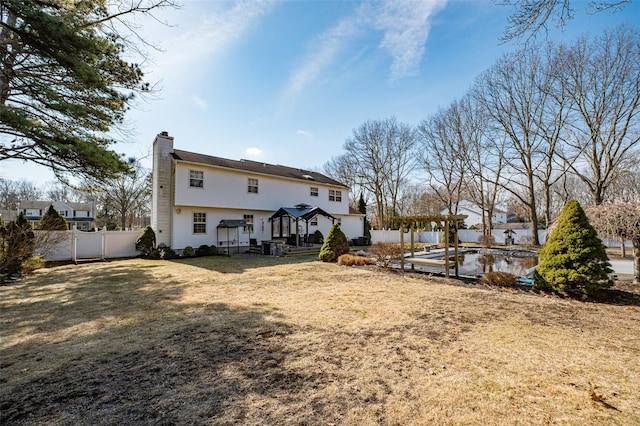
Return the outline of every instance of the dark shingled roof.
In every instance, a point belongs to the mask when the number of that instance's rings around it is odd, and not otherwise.
[[[244,159],[239,161],[189,152],[180,150],[174,150],[173,157],[178,160],[211,166],[220,167],[282,177],[306,181],[339,186],[347,188],[344,184],[317,172],[290,167],[259,162]]]

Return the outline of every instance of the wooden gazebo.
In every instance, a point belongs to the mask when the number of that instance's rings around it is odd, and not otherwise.
[[[458,277],[458,252],[459,247],[457,233],[458,226],[469,216],[466,215],[449,215],[404,216],[392,218],[393,223],[400,224],[400,241],[402,254],[401,259],[401,269],[404,270],[404,263],[412,263],[412,270],[415,264],[420,264],[430,266],[444,267],[446,277],[450,277],[449,235],[451,223],[453,226],[452,231],[456,234],[454,241],[454,260],[455,276]],[[415,251],[415,239],[414,239],[416,224],[423,223],[432,223],[434,222],[442,227],[444,232],[444,242],[445,246],[444,261],[440,261],[433,259],[423,259],[414,257]],[[405,226],[409,226],[410,236],[410,251],[411,255],[408,259],[404,257],[405,250],[404,233]]]
[[[295,235],[295,247],[299,246],[300,242],[300,237],[298,229],[299,221],[302,220],[306,224],[305,233],[308,237],[309,231],[309,221],[315,217],[321,215],[326,217],[335,223],[336,218],[319,207],[313,207],[307,204],[302,203],[292,207],[282,207],[272,215],[269,219],[271,223],[271,234],[272,238],[282,237],[282,229],[287,228],[287,235]],[[273,231],[276,221],[280,221],[278,226],[279,234]],[[286,227],[283,227],[282,220],[286,220],[287,222]],[[291,232],[291,222],[293,222],[294,232]]]

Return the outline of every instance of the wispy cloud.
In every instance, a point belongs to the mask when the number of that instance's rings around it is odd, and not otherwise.
[[[192,103],[202,110],[204,110],[203,111],[208,109],[208,102],[204,99],[194,94],[191,98]]]
[[[383,2],[379,12],[374,14],[374,26],[385,33],[379,46],[392,57],[392,63],[390,69],[390,77],[392,81],[417,74],[421,62],[426,50],[426,45],[431,27],[431,18],[446,6],[446,1],[430,1],[416,2]]]
[[[322,33],[309,43],[305,57],[301,64],[294,69],[283,92],[283,99],[291,100],[325,73],[328,68],[333,65],[339,56],[357,36],[370,32],[381,33],[381,38],[378,47],[391,56],[392,60],[389,72],[389,79],[393,81],[416,74],[426,50],[426,46],[433,16],[445,7],[448,0],[422,0],[418,1],[366,2],[354,10],[353,14],[340,20],[336,25]]]
[[[246,154],[251,157],[260,157],[263,151],[261,149],[254,147],[250,147],[252,148],[247,148],[245,151]]]
[[[357,20],[353,17],[349,17],[340,21],[337,25],[318,36],[310,43],[309,52],[306,56],[302,64],[293,72],[284,92],[284,97],[289,98],[294,97],[300,92],[309,84],[317,79],[324,70],[328,67],[343,48],[345,41],[353,35],[358,29]]]
[[[311,137],[313,136],[311,132],[306,131],[302,130],[298,130],[297,129],[296,134],[299,135],[306,137]]]
[[[185,70],[193,71],[202,67],[194,67],[195,62],[200,64],[216,55],[226,51],[239,41],[256,26],[256,22],[271,11],[277,4],[276,2],[264,1],[238,1],[232,7],[201,16],[190,15],[181,17],[181,21],[171,28],[163,27],[165,32],[178,34],[168,46],[162,46],[165,51],[159,57],[156,74],[162,77],[178,73],[184,74]]]

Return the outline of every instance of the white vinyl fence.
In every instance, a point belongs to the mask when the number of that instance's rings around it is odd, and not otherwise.
[[[97,232],[89,232],[79,231],[75,229],[67,231],[35,231],[39,245],[36,249],[36,254],[42,254],[47,261],[75,261],[129,257],[133,257],[141,254],[135,248],[135,242],[143,230],[127,231],[108,231],[104,229]]]
[[[374,244],[378,242],[387,242],[400,243],[400,230],[371,230],[371,243]],[[443,232],[430,231],[432,232],[416,232],[414,236],[415,242],[435,244],[442,242]],[[459,241],[465,243],[477,243],[479,237],[483,234],[479,231],[469,230],[458,230]],[[523,238],[529,238],[532,234],[530,229],[518,229],[513,231],[513,236],[515,244],[519,244]],[[492,230],[492,234],[495,238],[496,243],[501,244],[505,242],[505,233],[501,228],[496,230]],[[539,230],[538,235],[541,243],[545,242],[545,230]],[[410,233],[404,233],[404,240],[406,244],[410,241]]]
[[[382,242],[400,243],[400,234],[399,230],[371,230],[371,244]],[[416,232],[414,235],[415,242],[434,244],[442,242],[443,236],[441,231],[434,231],[430,232]],[[477,243],[479,237],[483,234],[479,231],[471,230],[458,230],[459,241],[465,243]],[[515,245],[525,242],[521,239],[531,237],[531,230],[527,229],[513,229],[513,235]],[[493,229],[492,233],[497,244],[505,244],[505,235],[503,229]],[[603,242],[606,247],[620,247],[620,241],[613,239],[604,239]],[[544,243],[546,239],[546,235],[544,230],[539,230],[538,233],[540,244]],[[404,240],[407,245],[410,241],[410,233],[404,233]],[[625,241],[625,245],[628,249],[633,247],[631,241]]]

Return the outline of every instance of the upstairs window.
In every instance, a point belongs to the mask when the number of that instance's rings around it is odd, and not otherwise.
[[[342,201],[342,198],[341,191],[335,190],[329,190],[329,201],[340,202]]]
[[[206,213],[198,213],[194,212],[193,215],[193,233],[196,234],[206,234]]]
[[[314,197],[318,197],[319,193],[319,191],[318,187],[310,187],[310,196]]]
[[[189,175],[190,175],[189,184],[190,187],[199,188],[203,188],[203,171],[194,170],[190,170]]]
[[[248,187],[247,189],[248,193],[258,193],[258,179],[254,178],[248,178]]]

